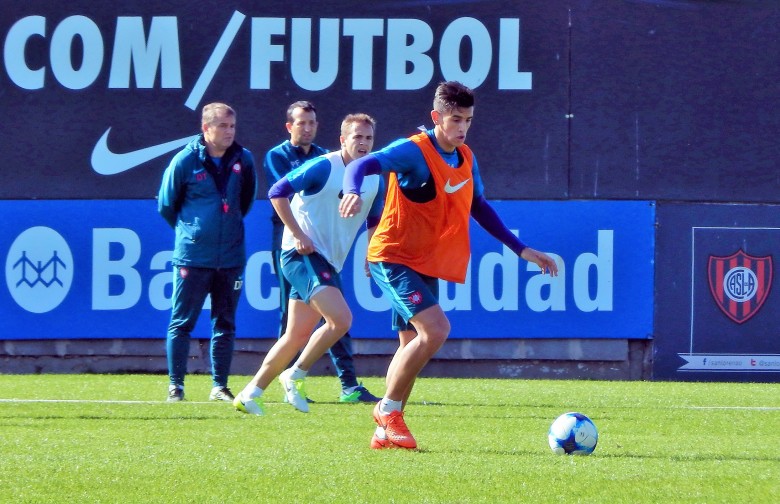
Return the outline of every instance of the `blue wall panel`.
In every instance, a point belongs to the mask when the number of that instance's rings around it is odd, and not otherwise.
[[[644,201],[618,202],[521,202],[495,201],[494,205],[510,227],[532,246],[556,254],[562,273],[555,279],[540,274],[474,224],[472,228],[472,260],[466,284],[443,284],[441,303],[453,322],[452,338],[649,338],[652,334],[654,225],[654,204]],[[158,217],[154,200],[76,201],[1,201],[0,213],[16,216],[0,224],[0,252],[4,260],[4,287],[0,293],[2,333],[8,339],[47,338],[112,338],[163,337],[169,316],[172,274],[169,262],[174,232]],[[246,219],[249,255],[244,292],[238,314],[238,332],[240,337],[274,337],[277,325],[278,293],[276,279],[271,272],[268,248],[270,204],[261,200]],[[355,313],[352,334],[357,337],[395,337],[390,328],[389,307],[369,280],[362,274],[366,235],[358,238],[358,257],[350,256],[343,272],[348,300]],[[208,336],[206,311],[195,335]]]

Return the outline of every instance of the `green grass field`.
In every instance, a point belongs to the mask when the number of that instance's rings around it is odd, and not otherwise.
[[[368,446],[373,430],[370,405],[337,404],[337,380],[332,377],[312,377],[307,380],[309,395],[318,401],[306,415],[281,402],[281,390],[277,383],[268,391],[264,418],[239,414],[229,404],[207,402],[210,380],[204,376],[188,376],[185,403],[166,404],[167,377],[148,375],[0,375],[0,501],[12,503],[88,502],[199,503],[264,502],[297,503],[408,503],[531,502],[774,503],[780,501],[780,392],[777,384],[751,384],[460,379],[419,379],[405,417],[420,446],[419,451],[394,450],[372,451]],[[561,413],[575,410],[590,415],[599,429],[599,446],[590,457],[555,456],[545,440],[549,424]],[[377,394],[384,390],[382,378],[369,378],[364,383]],[[238,392],[249,377],[231,377],[231,387]]]

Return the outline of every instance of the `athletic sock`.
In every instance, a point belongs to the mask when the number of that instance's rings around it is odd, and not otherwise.
[[[261,397],[264,391],[263,389],[253,386],[247,385],[243,390],[241,394],[244,398],[253,399]]]
[[[394,411],[402,411],[402,401],[397,401],[391,400],[385,397],[381,400],[379,409],[382,414],[388,414]]]
[[[294,380],[298,380],[305,379],[307,375],[308,371],[302,369],[298,367],[298,364],[296,364],[291,368],[290,379]]]

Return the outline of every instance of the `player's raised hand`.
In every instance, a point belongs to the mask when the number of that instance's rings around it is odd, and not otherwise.
[[[522,250],[520,257],[539,266],[541,270],[542,274],[548,273],[554,277],[558,275],[558,268],[556,262],[548,255],[528,247]]]

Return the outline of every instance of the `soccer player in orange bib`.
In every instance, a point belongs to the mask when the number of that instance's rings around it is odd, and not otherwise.
[[[364,176],[376,174],[389,174],[387,194],[383,214],[370,242],[367,257],[371,274],[393,307],[393,328],[399,331],[400,344],[388,368],[386,396],[374,407],[373,417],[377,425],[370,446],[374,448],[397,448],[415,449],[418,445],[404,422],[404,408],[418,374],[443,344],[450,332],[450,324],[438,301],[438,279],[464,283],[470,257],[469,226],[471,216],[486,230],[522,258],[539,266],[541,272],[557,276],[558,268],[552,257],[526,246],[510,231],[484,197],[477,159],[464,142],[474,114],[474,93],[458,81],[440,83],[436,90],[431,113],[434,128],[395,142],[380,150],[349,163],[344,176],[343,197],[339,209],[342,217],[349,218],[361,212],[363,203],[360,195]]]

